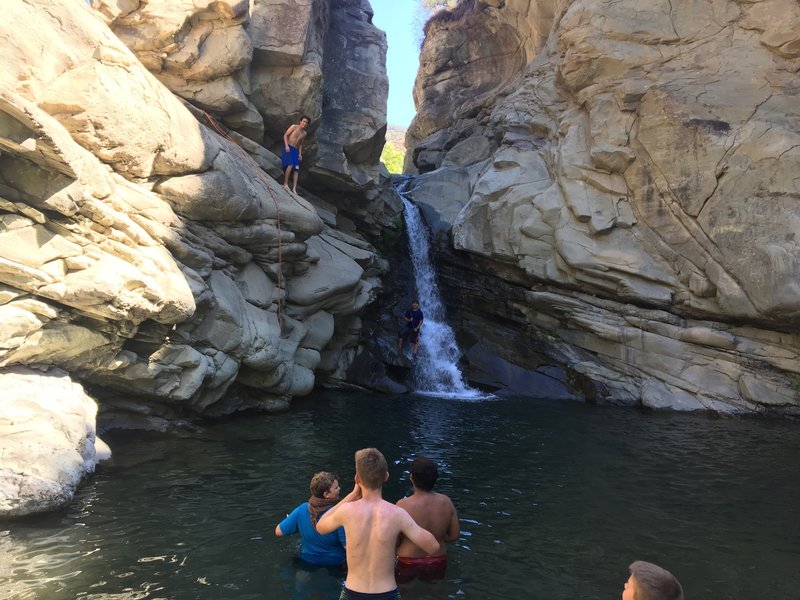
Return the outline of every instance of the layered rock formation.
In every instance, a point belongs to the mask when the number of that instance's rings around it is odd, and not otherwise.
[[[0,435],[0,517],[61,506],[106,450],[95,434],[95,410],[103,427],[171,428],[182,420],[252,409],[278,410],[320,382],[338,386],[354,381],[389,391],[403,390],[376,364],[383,352],[363,347],[362,314],[379,289],[386,264],[372,245],[394,246],[400,204],[382,184],[378,161],[385,129],[385,37],[373,27],[367,0],[94,0],[10,2],[0,23]],[[407,138],[419,176],[411,189],[439,239],[444,291],[467,355],[471,380],[526,393],[690,410],[800,414],[798,243],[798,95],[794,81],[800,58],[800,10],[788,0],[637,3],[599,0],[466,0],[429,23],[416,92],[419,114]],[[281,134],[304,113],[313,118],[301,178],[303,199],[278,184]]]
[[[357,227],[374,230],[397,216],[377,187],[379,140],[385,127],[385,73],[383,63],[365,64],[363,51],[380,58],[385,52],[385,37],[371,26],[369,4],[342,0],[303,2],[204,0],[130,2],[38,0],[6,5],[0,31],[0,377],[18,380],[18,369],[27,366],[25,385],[3,386],[0,414],[5,439],[27,424],[15,416],[24,403],[35,421],[59,423],[35,428],[20,441],[35,438],[29,453],[4,451],[0,458],[0,517],[60,506],[95,461],[93,401],[98,401],[102,426],[165,428],[186,417],[226,414],[249,407],[284,408],[292,397],[309,393],[318,376],[335,382],[348,366],[358,342],[358,312],[374,297],[384,265]],[[320,169],[339,182],[336,198],[291,195],[272,177],[280,175],[279,159],[267,149],[300,112],[309,112],[327,133],[319,142]],[[336,112],[351,105],[353,92],[325,82],[324,38],[340,38],[353,26],[345,48],[337,46],[335,79],[351,74],[350,84],[371,78],[375,105],[357,115]],[[313,153],[309,154],[300,184],[312,184]],[[280,104],[266,99],[266,89],[283,89]],[[348,216],[339,215],[339,203],[359,207]],[[323,87],[329,94],[330,114],[323,106]],[[280,76],[292,84],[280,88]],[[293,47],[279,36],[293,37]],[[48,435],[54,427],[64,436]]]
[[[459,308],[467,353],[478,365],[489,356],[527,371],[546,365],[564,365],[573,387],[591,399],[691,410],[800,414],[800,336],[800,262],[797,171],[800,166],[800,98],[794,81],[800,64],[800,13],[797,3],[777,0],[750,3],[725,0],[686,3],[589,0],[464,1],[455,12],[438,16],[428,25],[416,91],[419,112],[408,138],[418,170],[432,172],[421,180],[415,198],[449,224],[454,252],[444,249],[446,281]],[[472,376],[500,386],[510,383],[478,369]]]

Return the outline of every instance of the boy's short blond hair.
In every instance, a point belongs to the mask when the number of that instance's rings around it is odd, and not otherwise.
[[[388,470],[386,459],[380,451],[375,448],[367,448],[356,451],[355,458],[356,473],[359,477],[361,485],[369,489],[379,489],[385,481]]]

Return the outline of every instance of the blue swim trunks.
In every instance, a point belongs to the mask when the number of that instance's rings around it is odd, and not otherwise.
[[[282,167],[283,171],[286,171],[287,167],[291,166],[293,167],[292,171],[295,172],[299,171],[300,165],[299,149],[290,145],[289,148],[289,152],[286,152],[285,146],[282,151]]]

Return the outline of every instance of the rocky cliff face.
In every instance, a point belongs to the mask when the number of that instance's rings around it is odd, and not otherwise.
[[[386,122],[385,37],[373,27],[367,0],[93,0],[30,0],[9,3],[0,22],[0,421],[0,516],[20,515],[62,505],[107,450],[96,435],[98,405],[101,427],[167,428],[197,415],[222,415],[249,408],[278,410],[319,382],[337,386],[349,378],[379,389],[403,390],[384,374],[380,360],[392,363],[392,340],[362,347],[362,315],[381,287],[385,264],[369,240],[391,246],[400,208],[377,168]],[[576,0],[466,0],[428,25],[416,95],[419,112],[407,138],[419,176],[411,189],[439,239],[444,289],[474,381],[526,393],[690,410],[800,414],[798,199],[798,6],[789,0],[688,2]],[[313,117],[301,178],[302,198],[279,186],[281,134],[304,113]]]
[[[800,12],[796,2],[769,0],[754,3],[725,0],[681,3],[590,0],[464,1],[451,15],[442,14],[428,25],[416,90],[419,113],[408,136],[416,167],[423,173],[414,196],[428,211],[449,223],[452,248],[444,246],[445,274],[475,378],[499,385],[514,384],[514,377],[499,377],[486,368],[500,363],[528,373],[555,366],[566,368],[562,379],[587,398],[676,409],[800,414],[800,336],[800,229],[797,174],[800,163],[800,105],[795,73],[800,66]]]
[[[383,264],[359,230],[374,231],[395,218],[397,206],[381,198],[377,165],[385,122],[386,79],[383,61],[386,37],[371,25],[369,4],[347,0],[280,1],[154,0],[149,2],[37,0],[6,5],[0,31],[0,376],[3,392],[1,403],[0,517],[56,507],[70,497],[82,474],[91,471],[96,463],[94,401],[99,401],[102,426],[165,428],[185,416],[226,414],[249,407],[281,408],[293,397],[308,393],[318,377],[335,382],[349,365],[358,342],[359,312],[375,296]],[[310,134],[301,183],[324,190],[326,180],[337,180],[337,197],[291,194],[272,178],[280,175],[280,160],[269,150],[301,113],[309,113],[318,129]],[[374,104],[353,112],[352,85],[369,81]],[[24,437],[25,452],[4,445]],[[26,427],[33,411],[40,426]],[[334,63],[332,84],[325,68]],[[34,399],[25,389],[42,391]]]

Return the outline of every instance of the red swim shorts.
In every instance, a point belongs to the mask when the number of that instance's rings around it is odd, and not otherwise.
[[[395,575],[398,583],[407,583],[416,578],[422,581],[433,582],[444,578],[447,565],[447,555],[441,555],[439,556],[417,557],[397,557]]]

